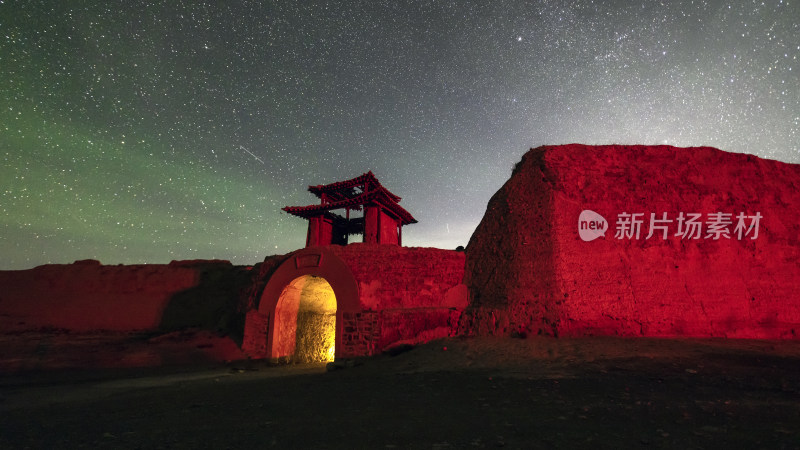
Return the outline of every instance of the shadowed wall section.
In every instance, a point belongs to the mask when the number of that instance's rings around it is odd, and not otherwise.
[[[18,330],[33,330],[41,328],[58,328],[78,332],[97,330],[128,331],[157,329],[162,325],[164,312],[168,309],[173,297],[200,284],[203,273],[210,268],[231,269],[230,263],[221,261],[174,262],[168,265],[147,265],[105,266],[96,261],[87,260],[68,265],[47,265],[21,271],[0,271],[0,323],[5,331]],[[191,321],[200,308],[187,311],[182,320]]]
[[[557,334],[557,324],[563,302],[555,288],[555,266],[554,243],[551,238],[553,222],[553,190],[554,176],[543,162],[544,154],[530,152],[515,166],[512,176],[490,200],[485,215],[468,243],[465,274],[465,284],[469,287],[470,306],[462,317],[461,331],[466,334],[511,334],[523,336],[530,334]]]
[[[252,284],[252,267],[232,266],[229,262],[216,260],[174,261],[169,264],[135,265],[103,265],[92,259],[65,265],[48,265],[20,271],[0,271],[0,372],[75,367],[121,367],[150,366],[243,358],[240,348],[244,316],[242,292]]]

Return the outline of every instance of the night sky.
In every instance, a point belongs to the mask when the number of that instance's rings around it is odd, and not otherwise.
[[[163,263],[175,259],[229,259],[235,264],[254,264],[268,255],[292,251],[305,244],[306,221],[279,211],[282,206],[316,203],[306,187],[351,178],[371,169],[420,222],[403,229],[404,245],[449,248],[466,245],[492,194],[509,178],[513,166],[529,148],[551,143],[705,145],[800,164],[800,0],[738,1],[490,1],[475,3],[456,1],[214,1],[0,1],[0,256],[0,270],[94,258],[106,263]]]

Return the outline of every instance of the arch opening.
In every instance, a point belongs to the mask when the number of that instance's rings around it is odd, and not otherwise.
[[[324,278],[312,275],[303,275],[293,280],[282,290],[276,306],[274,354],[289,361],[301,363],[333,361],[335,354],[337,310],[337,301],[332,287]]]

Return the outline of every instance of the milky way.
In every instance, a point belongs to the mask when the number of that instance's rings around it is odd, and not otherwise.
[[[465,245],[485,210],[488,199],[510,175],[513,165],[529,147],[564,143],[705,145],[800,164],[800,25],[800,1],[547,1],[531,2],[391,1],[97,2],[0,0],[0,214],[0,268],[19,268],[91,258],[107,263],[160,263],[174,259],[221,258],[245,265],[304,246],[306,221],[279,211],[282,206],[315,203],[305,187],[350,178],[372,170],[384,185],[403,198],[401,204],[420,221],[403,231],[404,245],[449,248]]]

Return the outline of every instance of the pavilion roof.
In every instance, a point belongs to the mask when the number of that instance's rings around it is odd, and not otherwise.
[[[360,211],[362,205],[370,203],[377,203],[400,219],[402,226],[418,222],[412,215],[397,203],[402,198],[392,193],[380,184],[370,170],[366,173],[352,179],[325,185],[309,186],[308,190],[322,199],[322,203],[317,205],[299,206],[288,206],[281,209],[291,214],[305,218],[317,216],[333,210],[349,208]]]
[[[354,178],[347,180],[323,185],[309,186],[308,190],[319,198],[323,198],[330,201],[337,201],[357,196],[364,192],[376,190],[381,191],[394,202],[398,202],[402,199],[388,190],[380,183],[371,171],[368,172]]]

